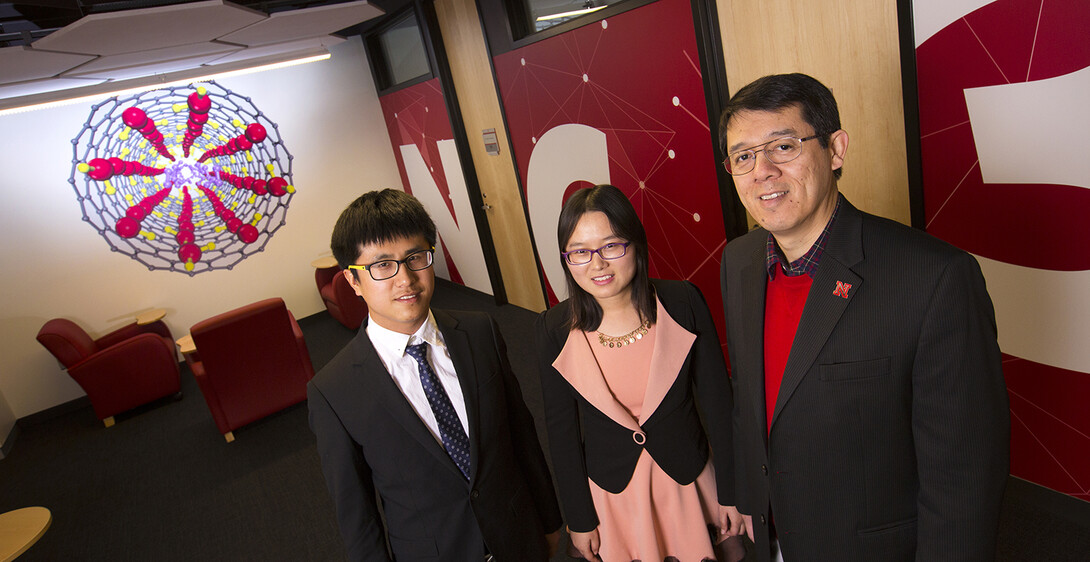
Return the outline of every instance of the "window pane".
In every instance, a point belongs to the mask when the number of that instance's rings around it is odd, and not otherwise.
[[[524,5],[529,16],[530,22],[534,31],[541,31],[548,28],[598,10],[608,5],[615,4],[623,0],[520,0]]]
[[[430,72],[428,61],[421,34],[416,19],[411,15],[379,35],[379,44],[390,81],[390,86],[402,83]]]

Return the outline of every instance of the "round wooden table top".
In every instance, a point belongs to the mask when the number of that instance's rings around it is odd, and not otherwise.
[[[325,257],[318,258],[311,262],[311,266],[317,269],[321,269],[339,266],[336,260],[333,256],[323,256]]]
[[[44,507],[34,506],[15,510],[0,514],[0,562],[7,562],[15,559],[40,539],[51,524],[51,512]]]
[[[138,325],[144,325],[153,323],[165,317],[166,313],[165,309],[160,308],[141,313],[135,317]]]
[[[190,353],[196,351],[196,347],[191,335],[187,334],[187,335],[180,338],[176,340],[180,352],[184,354]]]

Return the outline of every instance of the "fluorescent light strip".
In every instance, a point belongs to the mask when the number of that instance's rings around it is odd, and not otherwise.
[[[573,17],[590,13],[597,11],[606,7],[607,6],[598,6],[600,7],[587,8],[537,17],[535,21],[544,21],[566,17]]]
[[[219,78],[231,77],[326,60],[332,55],[323,49],[321,53],[300,58],[243,68],[170,80],[168,77],[180,74],[188,74],[201,70],[200,68],[163,75],[156,75],[136,79],[45,93],[26,97],[30,104],[0,109],[0,116],[93,101],[113,96],[133,94],[156,89],[207,81]],[[109,89],[112,85],[145,81],[149,79],[158,79],[163,81],[147,84],[143,84],[129,88]],[[60,99],[34,103],[34,99],[50,98],[67,94],[77,96]],[[95,92],[82,95],[77,94],[95,89]],[[14,98],[17,104],[19,98]],[[234,65],[221,65],[227,67]]]

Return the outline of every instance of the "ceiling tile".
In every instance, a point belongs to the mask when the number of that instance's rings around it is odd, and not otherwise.
[[[308,37],[327,35],[384,14],[382,9],[363,0],[352,2],[273,13],[266,19],[242,29],[219,37],[223,41],[249,46],[283,42]]]
[[[27,46],[14,46],[0,49],[0,84],[20,82],[59,75],[63,72],[92,60],[95,56],[41,51]]]
[[[237,62],[298,52],[300,57],[312,54],[322,48],[327,48],[345,41],[345,39],[329,35],[317,37],[244,49],[219,57],[205,64],[220,64]]]
[[[197,43],[135,53],[130,53],[101,57],[65,73],[64,77],[96,77],[117,80],[157,74],[196,67],[222,56],[238,51],[241,47],[216,43]]]
[[[37,41],[32,45],[37,49],[103,55],[114,55],[209,41],[269,18],[265,14],[222,0],[208,0],[199,2],[89,15]]]

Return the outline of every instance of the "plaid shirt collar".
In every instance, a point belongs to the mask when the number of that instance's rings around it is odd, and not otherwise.
[[[767,236],[766,251],[766,267],[770,280],[774,279],[777,271],[782,270],[789,278],[806,274],[814,278],[819,264],[824,252],[830,230],[838,215],[843,198],[843,194],[838,194],[838,201],[830,218],[822,232],[807,253],[793,262],[788,263],[786,258],[776,243],[771,231]]]

